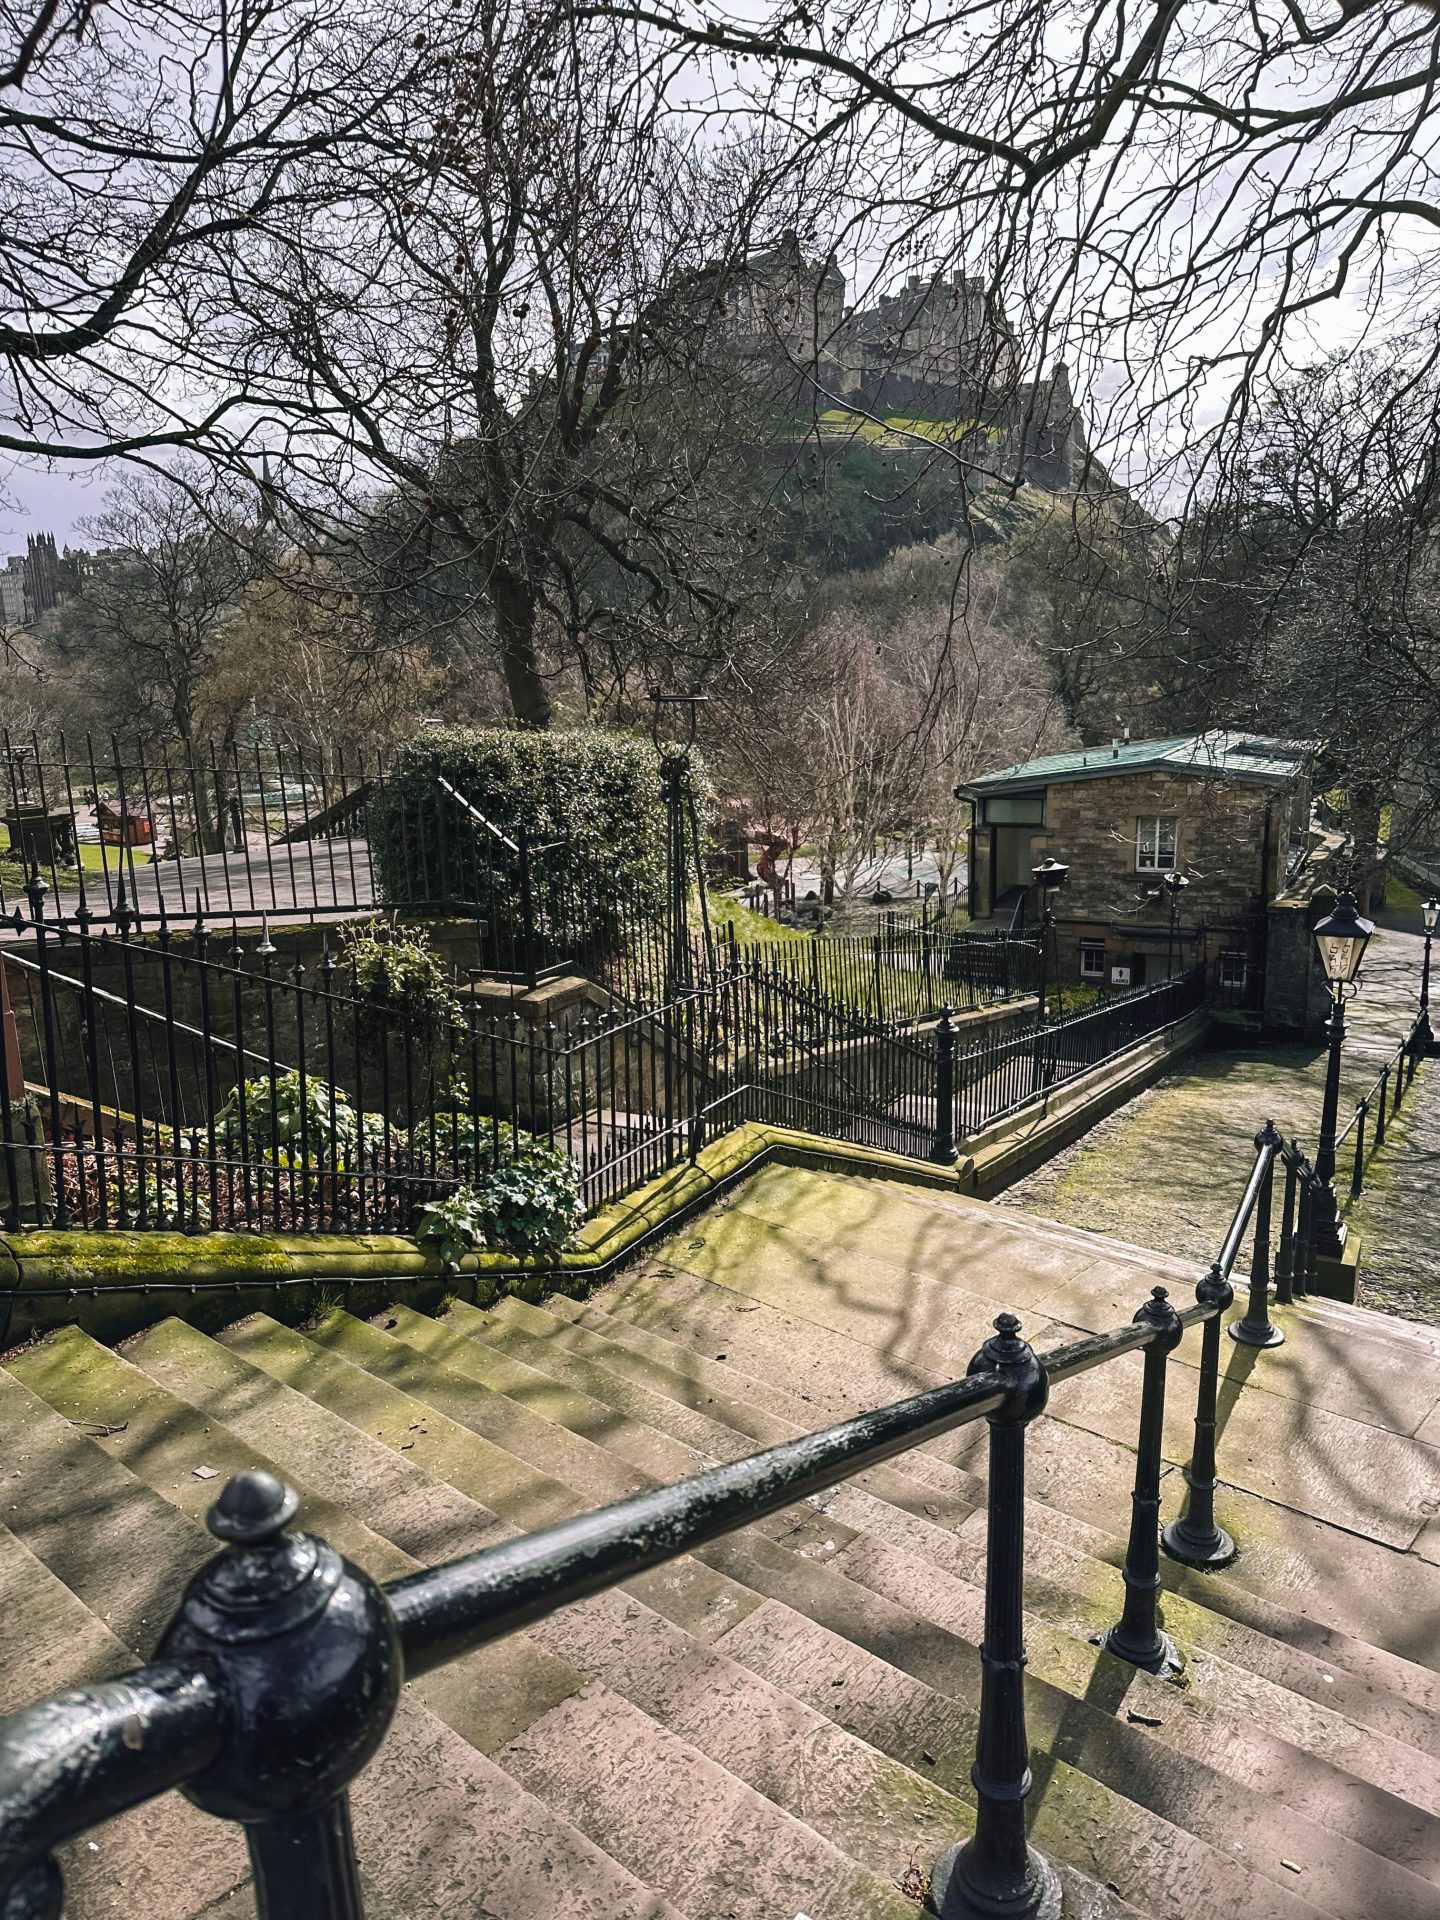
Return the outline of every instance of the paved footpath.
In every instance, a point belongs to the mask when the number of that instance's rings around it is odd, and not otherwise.
[[[1268,1116],[1314,1156],[1325,1070],[1324,1045],[1209,1051],[1147,1091],[1000,1198],[999,1204],[1102,1232],[1206,1264],[1214,1257],[1241,1191],[1251,1138]],[[1350,1215],[1361,1238],[1361,1303],[1440,1325],[1440,1063],[1422,1063],[1385,1147],[1368,1159],[1367,1189]],[[1342,1079],[1341,1122],[1374,1081],[1385,1056],[1414,1019],[1419,991],[1422,939],[1392,917],[1371,940],[1362,990],[1347,1006],[1349,1030]],[[1340,1188],[1347,1195],[1350,1164],[1342,1148]]]

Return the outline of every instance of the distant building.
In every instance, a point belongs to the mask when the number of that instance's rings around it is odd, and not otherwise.
[[[1000,930],[1019,926],[1033,936],[1041,909],[1031,871],[1048,854],[1070,867],[1069,880],[1053,901],[1060,978],[1114,986],[1139,986],[1201,959],[1234,1004],[1258,1006],[1265,961],[1267,910],[1306,843],[1309,824],[1308,747],[1303,744],[1214,730],[1205,733],[1056,753],[986,775],[955,790],[973,808],[968,877],[972,919]],[[1190,883],[1179,896],[1172,934],[1170,875],[1183,875]]]
[[[805,260],[797,234],[788,230],[775,245],[748,256],[728,273],[717,301],[713,336],[744,349],[783,357],[792,364],[810,369],[834,356],[844,317],[845,279],[832,254],[822,263]]]
[[[0,572],[0,627],[26,627],[64,598],[61,563],[52,534],[28,535],[26,554],[9,556]]]
[[[7,628],[20,627],[28,624],[29,615],[26,588],[24,555],[9,556],[0,574],[0,626]]]

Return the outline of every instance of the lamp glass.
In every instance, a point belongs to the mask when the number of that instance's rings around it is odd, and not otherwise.
[[[1440,919],[1440,900],[1432,896],[1422,904],[1422,917],[1424,929],[1427,933],[1433,933]]]
[[[1332,912],[1315,925],[1314,936],[1323,968],[1332,987],[1353,983],[1375,924],[1357,913],[1353,895],[1347,892],[1341,894]]]

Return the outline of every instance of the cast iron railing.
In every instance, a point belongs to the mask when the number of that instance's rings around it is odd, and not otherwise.
[[[1336,1137],[1336,1154],[1354,1136],[1349,1196],[1352,1201],[1363,1193],[1367,1160],[1367,1143],[1371,1154],[1385,1144],[1387,1129],[1399,1111],[1405,1093],[1414,1076],[1423,1050],[1423,1018],[1417,1018],[1409,1033],[1402,1037],[1386,1058],[1379,1074],[1354,1107],[1349,1121]]]
[[[1103,1640],[1110,1653],[1154,1672],[1180,1661],[1159,1619],[1162,1434],[1169,1357],[1191,1325],[1203,1328],[1186,1511],[1163,1535],[1164,1549],[1185,1564],[1221,1566],[1237,1549],[1214,1515],[1220,1319],[1232,1301],[1231,1269],[1253,1229],[1249,1308],[1231,1334],[1262,1347],[1281,1337],[1268,1318],[1271,1195],[1277,1159],[1303,1188],[1298,1158],[1268,1121],[1256,1137],[1254,1165],[1219,1255],[1182,1311],[1156,1286],[1131,1323],[1036,1356],[1012,1314],[1001,1313],[962,1380],[380,1587],[322,1541],[292,1529],[299,1498],[263,1471],[230,1480],[207,1522],[226,1547],[191,1580],[149,1666],[51,1698],[0,1720],[0,1915],[5,1920],[57,1920],[63,1895],[56,1849],[102,1821],[176,1787],[206,1812],[244,1823],[261,1920],[359,1920],[362,1896],[348,1813],[347,1787],[382,1743],[403,1683],[981,1417],[990,1425],[985,1603],[973,1834],[941,1854],[932,1877],[932,1903],[944,1920],[987,1913],[1031,1920],[1058,1913],[1057,1871],[1028,1843],[1024,1807],[1031,1783],[1023,1688],[1025,1434],[1056,1386],[1132,1351],[1145,1354],[1121,1614]],[[1286,1230],[1295,1256],[1296,1226],[1287,1200]]]
[[[915,1157],[954,1161],[959,1140],[1180,1019],[1202,1002],[1199,974],[1139,991],[1008,1040],[994,1033],[968,1048],[951,1009],[929,1026],[878,1018],[796,973],[772,948],[721,944],[718,967],[662,1001],[597,1005],[579,983],[558,1012],[502,994],[475,978],[457,980],[447,1002],[391,1005],[364,993],[327,941],[312,942],[308,968],[293,940],[282,957],[262,922],[260,942],[222,944],[201,919],[183,935],[164,922],[153,938],[51,926],[37,913],[28,945],[0,946],[0,964],[18,1032],[21,1085],[12,1087],[12,1050],[0,1048],[0,1225],[175,1230],[412,1231],[418,1213],[540,1137],[570,1156],[589,1212],[700,1151],[708,1137],[748,1120],[782,1125]]]

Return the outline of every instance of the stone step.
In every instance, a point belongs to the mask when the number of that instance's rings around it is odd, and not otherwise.
[[[1200,1609],[1181,1629],[1190,1645],[1209,1649],[1276,1679],[1322,1702],[1327,1700],[1356,1721],[1401,1738],[1435,1755],[1435,1728],[1440,1717],[1440,1674],[1283,1604],[1242,1581],[1254,1531],[1248,1534],[1244,1561],[1221,1579],[1164,1560],[1161,1573],[1167,1591]],[[569,1341],[600,1365],[641,1379],[685,1404],[699,1406],[761,1448],[810,1430],[819,1419],[812,1399],[802,1400],[775,1381],[760,1382],[737,1368],[728,1349],[720,1360],[605,1311],[596,1297],[580,1301],[552,1294],[542,1311],[569,1329],[549,1337]],[[921,1450],[906,1455],[857,1481],[896,1505],[960,1528],[978,1563],[984,1540],[984,1481]],[[1097,1602],[1112,1590],[1097,1570],[1123,1565],[1124,1540],[1034,1499],[1028,1509],[1027,1564],[1035,1573],[1050,1573]],[[1331,1542],[1335,1553],[1379,1554],[1387,1571],[1395,1555],[1348,1537]],[[1288,1647],[1312,1656],[1310,1669],[1297,1669],[1284,1658]],[[1248,1632],[1242,1644],[1227,1633],[1227,1621]],[[1341,1698],[1330,1691],[1337,1683],[1346,1687]]]
[[[518,1920],[565,1914],[572,1920],[681,1920],[675,1910],[426,1710],[407,1688],[381,1752],[351,1788],[367,1913],[375,1920],[410,1920],[425,1902]],[[188,1576],[209,1557],[216,1544],[198,1525],[102,1450],[122,1435],[92,1440],[11,1376],[24,1359],[55,1343],[49,1340],[10,1356],[0,1377],[0,1430],[25,1456],[17,1510],[25,1516],[27,1544],[75,1592],[76,1579],[133,1630],[118,1634],[121,1667],[147,1657]],[[253,1912],[249,1891],[235,1891],[246,1870],[242,1840],[235,1829],[195,1814],[195,1824],[173,1829],[162,1825],[178,1799],[167,1795],[140,1814],[156,1823],[132,1860],[117,1851],[116,1866],[127,1868],[123,1909],[175,1920],[213,1911]],[[66,1904],[68,1920],[114,1915],[117,1880],[106,1869],[104,1848],[119,1822],[78,1843],[97,1868]],[[98,1366],[81,1366],[91,1393],[105,1390]],[[213,1425],[209,1439],[234,1444]],[[95,1523],[94,1530],[74,1524],[77,1514]]]
[[[1105,1657],[1089,1697],[1081,1698],[1027,1675],[1028,1732],[1037,1763],[1071,1765],[1106,1793],[1104,1817],[1091,1815],[1097,1831],[1113,1823],[1134,1835],[1136,1814],[1159,1817],[1219,1858],[1256,1876],[1233,1899],[1234,1910],[1249,1916],[1321,1909],[1341,1920],[1391,1920],[1400,1914],[1440,1916],[1440,1889],[1420,1871],[1430,1862],[1429,1819],[1357,1782],[1336,1794],[1313,1793],[1309,1813],[1284,1803],[1267,1776],[1263,1736],[1257,1736],[1252,1783],[1244,1786],[1191,1750],[1193,1723],[1166,1698],[1164,1683],[1137,1708],[1133,1671]],[[979,1691],[979,1651],[962,1636],[847,1578],[841,1567],[802,1559],[754,1537],[723,1540],[703,1550],[709,1563],[967,1709],[969,1749],[960,1741],[955,1755],[971,1759]],[[1131,1871],[1131,1884],[1115,1879],[1124,1897],[1145,1908]],[[1367,1801],[1367,1814],[1358,1820],[1346,1801],[1352,1790]],[[720,1644],[744,1657],[728,1631]],[[1135,1841],[1142,1859],[1156,1839]],[[1084,1856],[1063,1843],[1059,1850],[1074,1861]],[[1191,1912],[1224,1910],[1220,1900]]]
[[[914,1903],[895,1886],[865,1872],[815,1832],[601,1684],[567,1701],[516,1737],[498,1757],[509,1773],[633,1870],[661,1883],[688,1910],[714,1920],[773,1920],[774,1915],[810,1914],[817,1920],[852,1920],[858,1913],[879,1920],[914,1920]]]
[[[531,1709],[503,1744],[495,1742],[491,1674],[475,1681],[469,1660],[426,1677],[434,1708],[451,1727],[493,1752],[501,1764],[616,1857],[678,1900],[698,1899],[700,1910],[759,1920],[793,1902],[796,1886],[807,1886],[814,1920],[844,1920],[856,1910],[899,1918],[909,1908],[896,1889],[784,1808],[764,1798],[697,1747],[609,1695],[602,1717],[609,1734],[573,1724],[572,1703],[592,1677],[556,1655],[552,1662],[567,1683],[556,1701],[527,1694]],[[459,1521],[458,1505],[475,1506],[477,1539],[452,1539],[457,1551],[484,1544],[496,1525],[493,1515],[372,1437],[313,1403],[297,1409],[294,1393],[248,1360],[177,1321],[127,1342],[126,1357],[158,1384],[162,1376],[210,1413],[211,1429],[223,1408],[275,1471],[296,1485],[303,1469],[311,1492],[336,1503],[355,1495],[355,1518],[376,1519],[366,1500],[402,1522],[407,1498],[433,1510],[447,1507],[452,1537]],[[668,1828],[655,1825],[665,1780],[669,1775],[688,1784],[690,1806],[709,1808],[708,1823],[688,1824],[684,1800],[672,1800]],[[598,1794],[607,1767],[624,1774],[631,1790],[611,1803]],[[585,1607],[595,1633],[622,1600],[604,1595]],[[712,1666],[754,1691],[770,1691],[727,1662],[712,1656]],[[748,1859],[749,1892],[733,1887],[728,1860]],[[513,1656],[509,1641],[483,1651],[494,1663]],[[172,1433],[186,1424],[172,1406],[161,1417]],[[943,1823],[935,1851],[953,1837],[954,1819]],[[583,1739],[572,1762],[563,1756],[571,1737]],[[649,1788],[639,1791],[644,1768],[654,1769]],[[423,1413],[405,1432],[434,1422]],[[592,1768],[594,1791],[581,1790]],[[253,1325],[246,1346],[258,1351]],[[284,1345],[277,1328],[268,1344]]]
[[[414,1464],[494,1511],[506,1526],[524,1532],[552,1523],[613,1496],[581,1496],[548,1471],[501,1451],[479,1429],[490,1421],[489,1398],[472,1383],[426,1363],[424,1357],[345,1314],[334,1311],[303,1334],[258,1313],[222,1332],[220,1343],[395,1450],[404,1448]],[[663,1595],[663,1612],[707,1640],[717,1636],[759,1598],[687,1557],[632,1582],[626,1590],[655,1605],[650,1593]],[[407,1380],[434,1395],[423,1401],[400,1384]],[[557,1439],[551,1459],[566,1452]]]
[[[585,1682],[598,1680],[891,1884],[901,1880],[916,1849],[927,1861],[969,1829],[970,1812],[946,1794],[882,1756],[628,1596],[606,1594],[561,1613],[531,1631]],[[289,1468],[286,1445],[298,1446],[310,1484],[330,1499],[349,1499],[358,1517],[395,1541],[397,1528],[411,1529],[415,1510],[436,1514],[450,1553],[469,1551],[500,1526],[479,1504],[414,1464],[412,1457],[294,1392],[235,1352],[178,1321],[168,1321],[125,1343],[125,1356],[161,1383],[202,1404],[253,1445]],[[515,1722],[510,1739],[535,1718],[533,1712]],[[475,1539],[465,1533],[466,1515],[474,1516]]]
[[[1426,1868],[1433,1862],[1435,1825],[1425,1814],[1305,1756],[1263,1733],[1226,1725],[1182,1693],[1076,1643],[1091,1667],[1113,1668],[1111,1712],[1130,1711],[1125,1702],[1138,1698],[1146,1718],[1159,1718],[1179,1752],[1201,1766],[1206,1777],[1193,1788],[1197,1796],[1226,1796],[1243,1807],[1246,1789],[1278,1778],[1316,1799],[1319,1788],[1331,1788],[1339,1810],[1326,1802],[1327,1819],[1337,1818],[1360,1833],[1380,1832],[1408,1863],[1386,1894],[1415,1914],[1435,1911],[1436,1891],[1407,1869],[1412,1862]],[[827,1517],[821,1531],[805,1525],[794,1536],[782,1527],[771,1538],[760,1527],[701,1550],[697,1557],[754,1589],[750,1568],[763,1564],[769,1571],[757,1590],[783,1593],[789,1578],[808,1583],[825,1568],[803,1555],[843,1554],[860,1536]],[[325,1322],[327,1337],[346,1338],[357,1358],[386,1337],[369,1328],[358,1337],[354,1324],[337,1315]],[[1312,1829],[1314,1846],[1341,1849],[1347,1886],[1356,1883],[1351,1857],[1363,1850],[1354,1837],[1336,1840],[1320,1829]],[[1244,1777],[1238,1785],[1213,1772],[1206,1763],[1215,1750]],[[464,1349],[453,1349],[446,1367],[430,1356],[431,1378],[464,1365]],[[407,1364],[422,1382],[426,1376],[425,1357],[417,1352]],[[1153,1697],[1165,1700],[1166,1716],[1153,1715],[1147,1704]],[[1063,1683],[1074,1676],[1073,1660],[1057,1678]],[[403,1315],[394,1309],[385,1319],[395,1318],[397,1336]],[[439,1328],[435,1345],[444,1344],[446,1329]],[[855,1594],[861,1590],[847,1578],[844,1588]],[[560,1377],[573,1386],[576,1375],[562,1372]],[[1059,1686],[1050,1687],[1050,1693],[1064,1699]],[[1378,1871],[1383,1880],[1390,1870],[1382,1865]]]
[[[1200,1745],[1211,1755],[1228,1751],[1226,1734],[1239,1737],[1243,1763],[1253,1769],[1256,1731],[1271,1736],[1270,1768],[1294,1778],[1308,1772],[1296,1750],[1393,1794],[1401,1794],[1430,1813],[1440,1812],[1440,1763],[1382,1732],[1358,1726],[1325,1697],[1318,1665],[1310,1656],[1275,1647],[1276,1666],[1304,1667],[1317,1699],[1304,1698],[1263,1674],[1228,1663],[1211,1651],[1200,1656],[1181,1638],[1190,1661],[1185,1711],[1208,1716]],[[857,1579],[885,1590],[885,1582],[922,1578],[933,1562],[932,1582],[963,1631],[977,1643],[983,1631],[984,1556],[931,1520],[889,1505],[862,1488],[846,1484],[825,1495],[822,1507],[830,1532],[821,1543]],[[1090,1685],[1098,1658],[1088,1640],[1119,1617],[1124,1593],[1117,1574],[1095,1567],[1109,1588],[1093,1600],[1027,1568],[1027,1651],[1032,1672],[1082,1694]],[[539,1317],[534,1310],[514,1302],[490,1315],[456,1305],[448,1317],[478,1345],[487,1342],[553,1370],[557,1378],[607,1395],[621,1417],[649,1411],[653,1396],[528,1329]],[[445,1329],[402,1313],[400,1329],[449,1353],[451,1364],[464,1370],[468,1355]],[[1397,1719],[1403,1706],[1341,1675],[1335,1686],[1380,1717],[1387,1703]],[[1178,1600],[1166,1617],[1171,1631],[1181,1634],[1201,1611]],[[713,1458],[738,1458],[751,1449],[747,1439],[728,1433]],[[1229,1638],[1253,1643],[1258,1665],[1262,1638],[1232,1627]],[[788,1529],[770,1530],[788,1546],[796,1545]],[[1440,1830],[1436,1827],[1436,1861],[1440,1864]]]
[[[262,1450],[198,1405],[169,1391],[140,1367],[71,1326],[26,1349],[6,1362],[12,1373],[65,1417],[102,1423],[116,1430],[99,1445],[199,1528],[224,1479],[257,1466],[288,1480],[303,1499],[307,1526],[380,1581],[416,1571],[421,1563],[363,1523],[343,1499],[329,1498],[306,1474],[310,1455],[301,1437],[285,1435],[280,1457]],[[422,1677],[410,1690],[481,1751],[494,1751],[515,1729],[506,1722],[518,1697],[534,1715],[574,1690],[580,1678],[521,1634],[507,1650],[485,1649],[450,1670]],[[493,1726],[484,1719],[492,1685],[498,1689],[499,1723]],[[174,1605],[180,1590],[177,1586],[166,1593],[166,1605]],[[199,1466],[212,1470],[205,1478],[196,1474]],[[485,1528],[479,1528],[475,1544],[483,1543]]]
[[[912,1359],[897,1363],[872,1347],[659,1259],[621,1274],[595,1297],[606,1313],[707,1355],[725,1350],[733,1364],[767,1386],[801,1396],[812,1424],[843,1418],[953,1376],[955,1368],[918,1368]],[[1418,1558],[1230,1485],[1216,1498],[1218,1519],[1244,1544],[1241,1558],[1222,1574],[1205,1577],[1221,1593],[1233,1585],[1266,1599],[1280,1594],[1291,1609],[1424,1668],[1434,1661],[1429,1623],[1440,1613],[1440,1574]],[[1033,1428],[1026,1473],[1032,1504],[1062,1513],[1079,1528],[1104,1537],[1128,1508],[1128,1483],[1134,1460],[1127,1448],[1047,1416]],[[974,1475],[983,1441],[963,1434],[930,1443],[909,1461],[935,1456]],[[1165,1479],[1166,1520],[1179,1511],[1184,1491],[1178,1473]],[[1417,1697],[1437,1706],[1434,1673],[1415,1680]],[[1221,1471],[1229,1472],[1232,1450],[1221,1437]]]
[[[307,1337],[271,1325],[267,1352],[255,1355],[261,1365],[281,1365],[280,1353],[290,1348],[288,1366],[305,1375],[308,1390],[330,1404],[338,1386],[332,1374],[346,1367],[345,1354],[359,1366],[376,1368],[371,1384],[379,1392],[351,1410],[362,1422],[396,1438],[413,1423],[410,1415],[424,1403],[401,1393],[402,1405],[382,1416],[382,1406],[398,1392],[394,1382],[408,1378],[417,1386],[439,1381],[447,1398],[472,1419],[484,1419],[473,1403],[484,1394],[474,1382],[465,1394],[463,1378],[418,1352],[401,1347],[393,1333],[386,1334],[338,1313],[328,1315]],[[691,1563],[681,1562],[632,1584],[633,1595],[702,1640],[715,1641],[761,1602],[768,1588],[781,1588],[794,1579],[805,1589],[826,1570],[758,1532],[705,1547],[696,1558],[725,1583],[722,1591],[711,1588],[700,1608],[692,1582],[674,1575]],[[1440,1911],[1429,1904],[1434,1891],[1412,1875],[1379,1864],[1377,1871],[1395,1913],[1418,1914]],[[1199,1765],[1170,1811],[1174,1823],[1184,1823],[1182,1804],[1188,1798],[1226,1808],[1235,1792],[1228,1781]],[[1265,1892],[1266,1906],[1256,1911],[1292,1914],[1310,1910],[1287,1886]],[[440,1434],[451,1481],[462,1484],[464,1444],[454,1434]],[[1313,1842],[1329,1863],[1329,1854],[1340,1851],[1346,1863],[1361,1849],[1318,1832]],[[304,1347],[321,1339],[334,1365],[327,1371],[304,1357]],[[226,1342],[250,1338],[262,1315],[225,1335]],[[873,1593],[867,1599],[890,1619],[903,1611]],[[863,1608],[862,1589],[844,1579],[839,1588]],[[1379,1804],[1384,1800],[1356,1782],[1356,1790]],[[1140,1727],[1128,1725],[1118,1737],[1143,1735]],[[932,1630],[912,1619],[912,1630],[922,1636]],[[803,1542],[820,1550],[824,1539],[812,1540],[808,1531]],[[519,1510],[504,1517],[531,1524]],[[943,1635],[946,1647],[959,1648],[956,1637]],[[972,1667],[979,1659],[972,1646],[966,1650]],[[1309,1822],[1297,1821],[1303,1839],[1309,1832]],[[1099,1710],[1076,1708],[1105,1722]],[[445,1424],[433,1416],[428,1423],[433,1430]],[[572,1493],[574,1508],[585,1503]],[[1167,1762],[1171,1779],[1177,1761]],[[1118,1798],[1114,1817],[1121,1818]]]

